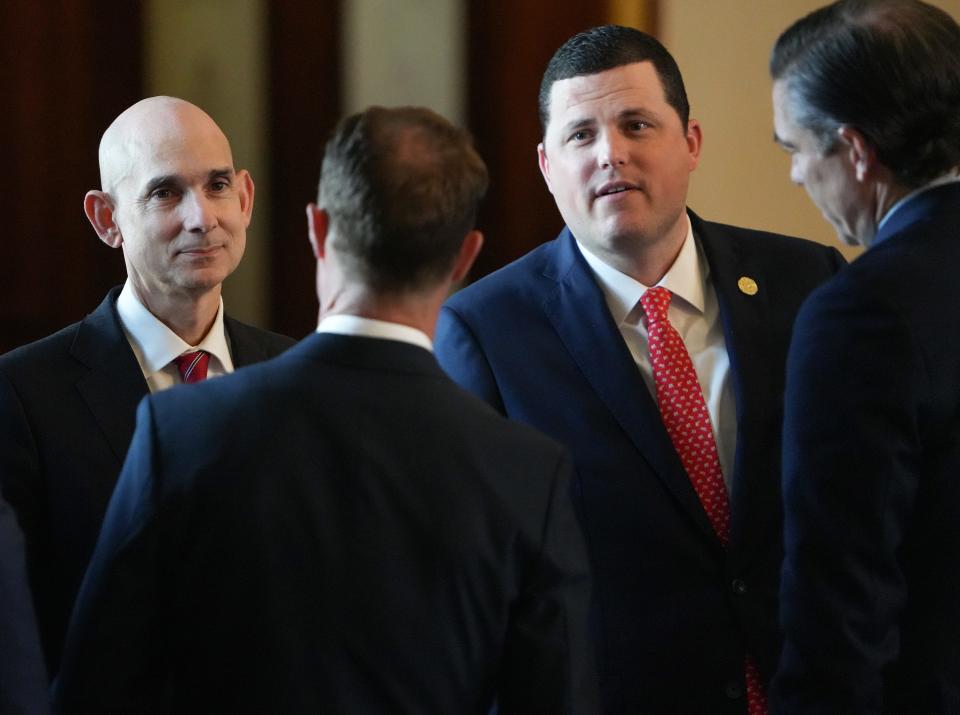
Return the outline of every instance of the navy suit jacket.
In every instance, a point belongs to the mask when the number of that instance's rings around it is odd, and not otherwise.
[[[596,688],[587,641],[589,581],[586,552],[569,498],[570,458],[560,446],[522,425],[512,424],[451,382],[426,349],[390,340],[325,334],[310,336],[279,358],[217,380],[155,394],[141,404],[136,432],[71,623],[55,698],[65,712],[438,713],[486,713],[496,695],[502,713],[596,713]],[[192,415],[192,429],[183,429],[183,415]]]
[[[960,713],[960,305],[960,184],[955,183],[920,193],[892,215],[864,255],[809,298],[798,318],[788,366],[784,454],[784,480],[786,555],[783,574],[782,611],[786,642],[772,694],[777,711],[787,713]]]
[[[593,618],[602,696],[609,713],[744,713],[744,656],[752,653],[764,675],[770,675],[779,652],[777,597],[780,557],[779,439],[785,354],[794,315],[806,294],[838,269],[843,260],[836,251],[805,241],[704,222],[691,213],[694,233],[703,248],[717,294],[730,362],[738,425],[733,481],[731,540],[726,552],[717,538],[663,426],[655,400],[644,383],[589,268],[568,231],[519,260],[452,296],[441,314],[436,337],[437,359],[453,378],[510,417],[534,425],[572,450],[577,471],[573,494],[590,552],[595,584]],[[760,289],[753,296],[737,290],[738,278],[751,277]]]
[[[120,287],[112,289],[97,309],[81,321],[39,341],[0,356],[0,487],[17,515],[26,540],[28,569],[49,672],[55,674],[70,612],[100,528],[100,524],[134,430],[136,405],[149,391],[138,362],[125,337],[115,306]],[[273,357],[294,343],[293,339],[264,331],[225,317],[225,328],[236,368]]]
[[[28,586],[22,535],[19,530],[14,513],[6,502],[0,499],[0,715],[42,715],[48,712],[47,679]]]

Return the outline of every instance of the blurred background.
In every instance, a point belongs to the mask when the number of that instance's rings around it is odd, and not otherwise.
[[[823,4],[824,0],[131,0],[4,0],[0,5],[0,83],[7,99],[0,117],[4,229],[0,244],[0,353],[54,331],[94,310],[110,287],[124,281],[123,256],[100,242],[82,214],[82,199],[87,189],[98,188],[97,147],[101,133],[118,113],[142,97],[165,93],[193,101],[213,116],[232,142],[236,166],[250,169],[257,186],[254,216],[243,264],[224,286],[227,310],[237,318],[299,338],[315,328],[314,264],[306,238],[304,206],[315,197],[323,143],[340,115],[374,104],[422,104],[471,129],[491,172],[492,185],[479,222],[488,240],[471,278],[482,276],[555,236],[562,223],[537,169],[535,148],[540,136],[535,102],[540,78],[551,53],[574,32],[611,21],[655,33],[675,56],[685,77],[693,116],[703,124],[704,144],[701,163],[693,178],[689,205],[704,218],[802,236],[837,246],[833,233],[800,189],[788,182],[788,158],[773,143],[767,57],[775,37],[793,20]],[[960,20],[960,0],[932,0]]]

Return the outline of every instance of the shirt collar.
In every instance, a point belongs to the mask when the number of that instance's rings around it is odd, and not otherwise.
[[[369,337],[399,341],[415,345],[432,352],[433,346],[431,339],[421,330],[406,325],[357,316],[340,314],[323,317],[318,326],[316,332]]]
[[[693,236],[692,226],[687,216],[687,233],[677,258],[657,285],[667,288],[674,295],[682,299],[700,314],[704,312],[704,280],[708,274],[709,268],[701,256]],[[588,250],[584,245],[577,241],[577,245],[598,281],[615,322],[619,325],[623,323],[649,287],[612,267]]]
[[[212,327],[197,346],[190,346],[156,317],[139,301],[128,279],[117,300],[117,311],[126,334],[146,378],[167,366],[175,358],[185,352],[196,350],[204,350],[221,363],[224,372],[233,372],[233,366],[224,326],[222,297]]]
[[[921,187],[909,193],[893,204],[880,221],[877,227],[877,232],[879,232],[893,215],[908,202],[920,194],[933,188],[950,183],[956,183],[960,182],[960,175],[956,169],[935,179]]]

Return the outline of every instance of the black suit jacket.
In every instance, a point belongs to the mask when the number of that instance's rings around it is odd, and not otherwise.
[[[777,711],[787,713],[960,713],[960,309],[960,183],[925,191],[900,208],[880,230],[872,247],[859,259],[811,296],[798,317],[788,367],[784,454],[784,479],[786,554],[783,575],[783,620],[786,642],[772,697]]]
[[[42,715],[50,710],[47,694],[47,679],[28,586],[23,541],[14,514],[7,503],[0,498],[0,715]]]
[[[100,524],[134,430],[136,405],[149,392],[138,362],[123,333],[115,306],[120,287],[113,289],[97,309],[81,321],[39,341],[0,356],[0,481],[4,495],[16,512],[26,539],[28,566],[48,668],[55,674],[70,611],[100,528]],[[224,318],[234,365],[240,367],[275,356],[295,342],[291,339]]]
[[[772,673],[779,651],[777,596],[780,556],[779,439],[785,354],[795,312],[809,291],[836,271],[843,261],[836,251],[805,241],[705,222],[691,214],[694,233],[704,250],[717,296],[730,362],[738,425],[732,492],[731,542],[726,552],[718,540],[664,428],[653,396],[648,390],[609,311],[602,292],[567,229],[557,239],[451,297],[441,315],[436,336],[437,357],[450,376],[510,417],[534,425],[572,449],[577,471],[574,493],[592,562],[596,597],[592,608],[602,696],[608,713],[745,713],[744,656],[752,653],[764,677]],[[751,296],[737,289],[742,276],[753,278],[760,290]]]
[[[67,712],[485,713],[496,695],[502,713],[593,713],[586,627],[589,582],[585,551],[568,494],[571,463],[561,448],[528,428],[508,422],[451,382],[427,350],[395,341],[324,334],[311,336],[277,359],[211,382],[154,395],[140,406],[137,431],[78,601],[56,690],[58,703]]]

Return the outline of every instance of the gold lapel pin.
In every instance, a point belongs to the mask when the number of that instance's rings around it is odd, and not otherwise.
[[[758,286],[755,280],[747,276],[743,276],[738,279],[737,285],[740,291],[745,294],[751,296],[756,295],[758,291]]]

